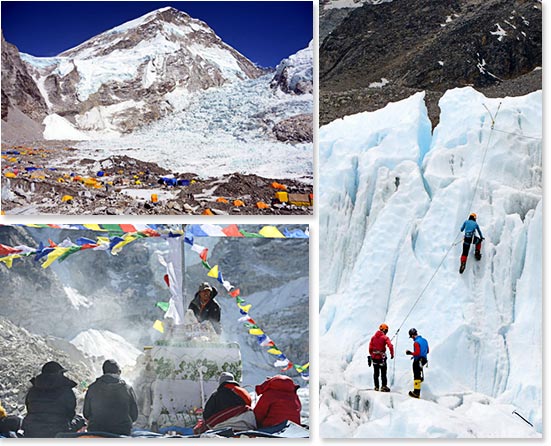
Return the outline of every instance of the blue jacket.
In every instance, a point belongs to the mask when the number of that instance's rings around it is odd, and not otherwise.
[[[481,238],[483,238],[480,228],[477,222],[473,220],[466,220],[463,224],[460,230],[461,231],[465,231],[465,237],[472,237],[474,234],[476,230]]]
[[[415,337],[414,342],[414,353],[420,352],[418,353],[420,354],[414,354],[413,357],[414,359],[418,359],[422,357],[426,358],[429,352],[429,346],[427,340],[426,340],[419,335]],[[417,345],[419,346],[419,350],[417,349]]]

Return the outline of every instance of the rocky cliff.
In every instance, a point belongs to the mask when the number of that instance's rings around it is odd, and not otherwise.
[[[470,85],[490,95],[522,95],[541,87],[541,71],[537,71],[542,63],[542,22],[541,1],[471,0],[466,1],[448,0],[395,0],[390,2],[373,5],[367,4],[350,12],[346,17],[325,39],[320,49],[320,123],[324,124],[338,117],[362,111],[379,109],[390,101],[394,102],[409,96],[416,91],[426,90],[433,124],[437,115],[436,102],[444,91],[451,88]]]
[[[1,103],[2,134],[16,131],[22,120],[26,122],[27,130],[31,129],[29,137],[40,137],[41,128],[39,124],[47,114],[47,106],[35,82],[29,73],[26,64],[21,60],[18,48],[7,42],[1,33],[1,58],[2,62]]]

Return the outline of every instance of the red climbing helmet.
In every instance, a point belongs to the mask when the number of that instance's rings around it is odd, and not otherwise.
[[[383,332],[387,333],[389,328],[387,324],[383,323],[379,326],[379,330],[383,331]]]

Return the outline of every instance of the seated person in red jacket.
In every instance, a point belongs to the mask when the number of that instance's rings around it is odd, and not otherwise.
[[[226,372],[222,372],[219,379],[219,386],[210,396],[204,408],[203,417],[208,428],[213,429],[231,428],[236,431],[256,429],[256,423],[255,416],[251,407],[252,399],[248,392],[237,383],[232,373]]]
[[[282,375],[278,375],[269,378],[263,383],[257,386],[255,390],[260,397],[255,406],[254,411],[258,427],[267,427],[274,426],[283,422],[289,420],[297,424],[301,422],[300,416],[301,404],[297,394],[297,390],[300,386],[296,385],[290,377]]]

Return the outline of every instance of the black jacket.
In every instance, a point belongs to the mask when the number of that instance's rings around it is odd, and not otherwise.
[[[136,396],[131,386],[127,385],[118,375],[110,374],[104,374],[89,386],[85,398],[83,415],[88,421],[88,431],[96,431],[107,432],[122,435],[130,435],[133,422],[137,419],[138,413],[138,409],[136,401]]]
[[[199,293],[196,293],[193,300],[189,303],[188,309],[192,309],[199,322],[207,320],[211,321],[217,333],[220,333],[220,328],[219,324],[220,320],[220,307],[214,298],[217,294],[216,288],[213,288],[210,301],[206,305],[201,313],[201,305],[200,300]]]
[[[42,438],[55,437],[56,433],[69,431],[71,421],[75,415],[76,401],[75,395],[72,389],[78,384],[61,374],[41,374],[31,379],[32,386],[27,394],[25,402],[27,411],[22,427],[24,431],[25,437],[38,438]]]

